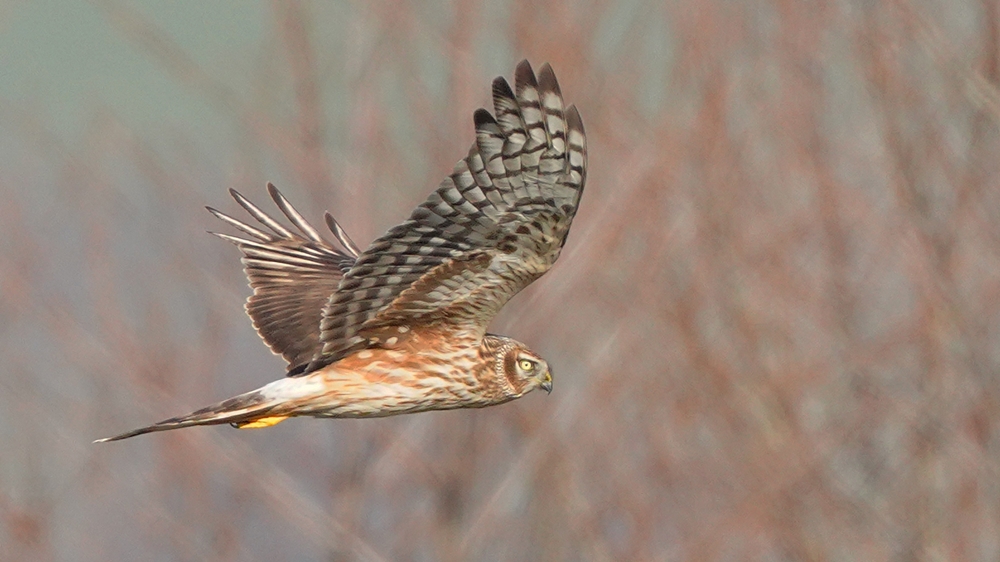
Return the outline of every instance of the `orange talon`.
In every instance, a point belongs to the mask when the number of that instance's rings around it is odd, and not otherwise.
[[[275,416],[271,417],[267,417],[261,418],[247,422],[232,424],[239,429],[253,429],[269,427],[277,424],[287,419],[290,416]]]

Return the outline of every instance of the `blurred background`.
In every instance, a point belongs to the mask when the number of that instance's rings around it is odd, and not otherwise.
[[[0,560],[447,560],[1000,560],[1000,90],[1000,9],[996,2],[912,0],[825,3],[740,1],[422,2],[303,1],[179,3],[109,0],[2,0],[0,15]],[[567,101],[579,105],[588,132],[590,165],[587,194],[557,267],[510,303],[491,328],[528,343],[555,367],[555,388],[500,407],[373,420],[294,420],[260,432],[200,427],[98,446],[91,440],[192,410],[281,377],[284,365],[258,339],[241,307],[249,293],[235,247],[204,233],[227,228],[202,209],[206,204],[243,217],[225,190],[234,187],[269,209],[264,184],[273,180],[315,225],[328,208],[362,246],[401,220],[438,184],[473,141],[472,112],[489,104],[492,77],[507,76],[521,58],[553,64]]]

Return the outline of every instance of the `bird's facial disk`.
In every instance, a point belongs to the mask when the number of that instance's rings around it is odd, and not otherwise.
[[[523,383],[524,393],[537,388],[541,388],[550,393],[552,389],[552,377],[550,369],[547,363],[541,358],[529,351],[525,350],[518,350],[513,354],[514,362],[513,367],[517,377]]]

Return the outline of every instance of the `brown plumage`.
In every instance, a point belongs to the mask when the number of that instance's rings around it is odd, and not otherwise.
[[[146,433],[191,426],[230,423],[237,427],[265,427],[294,416],[337,417],[376,417],[430,410],[488,406],[513,400],[539,387],[551,391],[551,372],[546,362],[518,341],[486,333],[487,325],[510,298],[548,270],[559,256],[581,197],[586,177],[586,146],[582,121],[574,106],[565,107],[552,69],[544,64],[537,77],[525,60],[516,69],[514,91],[502,77],[493,82],[495,117],[482,108],[475,113],[476,142],[441,185],[407,219],[361,251],[328,212],[324,218],[338,245],[331,243],[302,217],[271,183],[267,185],[271,198],[295,230],[287,228],[235,191],[230,194],[264,229],[258,228],[209,207],[210,212],[249,237],[215,234],[238,245],[253,292],[245,308],[265,344],[288,361],[287,378],[189,414],[98,441],[112,441]]]

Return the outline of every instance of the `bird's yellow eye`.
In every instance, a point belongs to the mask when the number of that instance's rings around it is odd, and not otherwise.
[[[535,369],[535,365],[532,361],[526,360],[519,360],[519,367],[524,371],[529,372]]]

